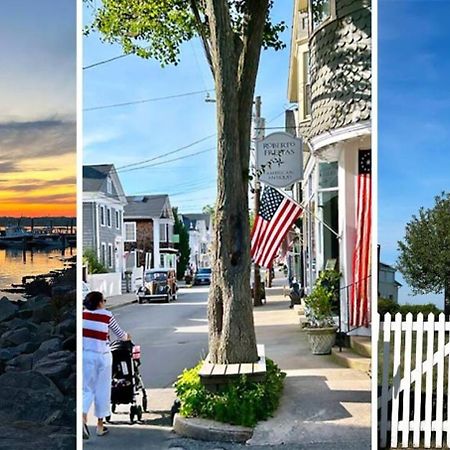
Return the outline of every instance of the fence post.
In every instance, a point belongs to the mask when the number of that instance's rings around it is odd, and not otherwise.
[[[434,344],[434,316],[431,312],[428,316],[427,327],[427,358],[425,370],[426,370],[426,385],[425,408],[424,436],[424,448],[431,448],[432,423],[432,406],[433,384],[433,366]]]
[[[419,313],[416,320],[417,324],[416,329],[416,361],[415,368],[416,372],[415,377],[414,404],[414,418],[413,441],[413,447],[419,447],[420,443],[421,419],[421,406],[422,392],[421,388],[422,382],[422,369],[423,347],[423,314]]]
[[[397,447],[398,442],[399,402],[399,398],[401,375],[401,358],[402,324],[402,316],[400,312],[395,315],[395,322],[393,327],[394,335],[394,346],[393,369],[392,403],[391,416],[391,447]]]
[[[413,317],[411,313],[406,314],[405,329],[405,340],[404,363],[404,386],[405,386],[403,394],[403,414],[401,427],[402,431],[402,447],[406,449],[409,445],[410,419],[410,395],[411,373],[412,342]]]
[[[442,448],[443,434],[443,396],[444,374],[445,352],[444,353],[445,341],[445,316],[442,312],[439,316],[438,329],[438,338],[437,361],[437,381],[436,392],[437,396],[436,407],[436,439],[435,443],[437,448]]]
[[[384,320],[383,324],[380,324],[380,331],[383,330],[383,364],[382,387],[380,406],[381,407],[380,426],[380,447],[385,448],[387,443],[388,409],[388,391],[389,381],[388,377],[389,373],[390,341],[391,331],[391,316],[389,312],[384,315]],[[381,332],[377,340],[381,341]]]

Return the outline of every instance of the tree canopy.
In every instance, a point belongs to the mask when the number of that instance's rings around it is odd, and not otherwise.
[[[177,64],[180,59],[181,44],[197,36],[202,40],[208,62],[212,69],[212,64],[209,19],[205,0],[102,0],[102,6],[97,8],[91,0],[84,0],[94,11],[93,21],[85,29],[86,35],[93,30],[98,30],[105,42],[120,44],[125,53],[133,53],[143,58],[153,58],[159,61],[162,65]],[[229,11],[229,23],[234,36],[235,48],[242,49],[247,45],[247,41],[251,36],[252,19],[255,10],[268,3],[268,7],[266,11],[262,46],[266,48],[282,49],[285,45],[279,38],[279,33],[287,29],[284,20],[274,24],[270,19],[270,11],[273,5],[273,0],[268,1],[242,0],[230,0],[224,1]]]
[[[398,242],[399,255],[397,263],[397,267],[411,287],[413,292],[417,294],[438,293],[449,290],[450,274],[450,193],[443,193],[435,198],[435,204],[431,209],[420,208],[418,215],[414,215],[411,220],[406,226],[404,240]],[[446,292],[447,299],[450,292]]]

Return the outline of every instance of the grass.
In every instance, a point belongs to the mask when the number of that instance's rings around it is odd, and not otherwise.
[[[378,347],[378,384],[382,385],[384,353],[384,343],[381,336]],[[392,386],[393,381],[394,337],[394,332],[391,332],[390,341],[389,367],[388,374],[388,380],[389,386]],[[416,350],[417,334],[414,330],[412,333],[412,347],[410,367],[412,372],[416,366]],[[405,356],[404,350],[405,336],[406,332],[402,332],[401,350],[400,355],[401,359],[400,368],[400,379],[404,378]],[[444,391],[446,391],[448,380],[448,369],[449,359],[447,356],[444,360]],[[424,332],[422,350],[422,362],[426,361],[427,357],[427,345],[428,341],[426,332],[425,334]],[[436,391],[437,377],[437,371],[438,365],[433,365],[433,391]],[[422,377],[422,382],[421,386],[423,393],[426,388],[426,372]],[[434,352],[436,352],[438,348],[437,340],[439,335],[435,331],[434,342]],[[447,343],[449,339],[448,333],[445,333],[445,342]],[[411,381],[411,385],[416,384]]]

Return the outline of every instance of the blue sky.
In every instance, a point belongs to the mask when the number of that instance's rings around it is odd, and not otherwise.
[[[113,163],[118,167],[151,158],[189,144],[215,133],[215,104],[205,102],[205,93],[176,99],[103,110],[84,112],[84,164]],[[84,71],[84,108],[211,89],[214,85],[198,40],[183,45],[180,65],[161,68],[158,62],[131,56]],[[215,195],[216,167],[215,138],[213,137],[164,159],[170,159],[207,150],[201,154],[167,164],[128,172],[119,170],[120,178],[127,194],[158,193],[170,193],[173,206],[178,206],[181,212],[198,212],[204,205],[214,202]],[[289,60],[290,28],[283,35],[286,48],[280,52],[263,51],[258,78],[256,94],[262,96],[262,115],[268,120],[278,117],[267,126],[283,126],[285,117],[282,113],[287,105],[287,79]],[[122,54],[119,46],[102,43],[96,35],[84,37],[84,66]],[[277,1],[273,13],[274,20],[285,20],[290,26],[292,19],[292,2]],[[85,10],[85,21],[89,21],[89,11]],[[214,98],[214,91],[209,94]]]
[[[394,1],[380,0],[379,5],[379,145],[379,240],[381,244],[382,260],[387,263],[395,263],[397,254],[397,241],[403,237],[405,225],[421,206],[429,207],[433,205],[435,195],[450,188],[450,93],[449,84],[450,62],[449,53],[450,31],[448,20],[450,13],[450,1]],[[405,286],[400,291],[400,299],[404,302],[414,303],[434,301],[442,305],[444,295],[434,295],[411,297],[409,288]]]

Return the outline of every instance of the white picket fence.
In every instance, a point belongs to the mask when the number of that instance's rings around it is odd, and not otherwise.
[[[422,314],[418,314],[416,321],[410,313],[403,317],[399,312],[393,319],[388,312],[384,317],[384,322],[380,322],[379,314],[372,330],[378,335],[379,358],[378,365],[382,372],[381,393],[378,399],[379,421],[379,442],[381,448],[445,448],[450,447],[450,422],[448,414],[450,410],[450,366],[448,357],[450,352],[450,322],[445,320],[444,314],[440,314],[437,319],[431,312],[425,321]]]

